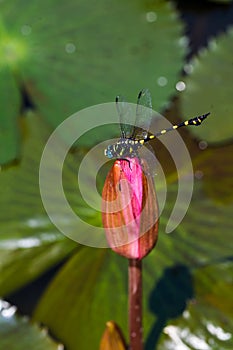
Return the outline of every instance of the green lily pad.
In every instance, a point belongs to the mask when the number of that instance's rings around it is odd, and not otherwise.
[[[233,165],[232,160],[233,144],[228,145],[216,148],[210,148],[205,151],[204,150],[205,156],[200,158],[200,162],[196,160],[195,169],[197,176],[202,176],[204,181],[203,185],[205,193],[217,203],[220,203],[225,205],[229,204],[233,202],[233,192],[229,189],[233,188]]]
[[[44,139],[48,132],[43,129],[44,124],[39,124],[36,118],[30,117],[31,122],[25,142],[22,151],[24,155],[20,166],[16,166],[0,172],[0,205],[1,209],[0,214],[0,258],[1,262],[0,269],[0,294],[5,295],[23,286],[33,280],[66,257],[73,249],[77,247],[77,244],[67,239],[59,232],[54,227],[49,219],[41,201],[39,189],[39,163],[43,147]]]
[[[19,122],[18,118],[20,111],[20,93],[17,84],[10,71],[7,67],[1,70],[1,60],[0,63],[0,103],[1,107],[0,118],[0,160],[2,164],[7,163],[19,156],[20,151],[19,146]]]
[[[51,331],[61,335],[61,339],[65,339],[65,344],[68,348],[73,349],[79,344],[79,348],[83,349],[95,347],[98,348],[102,334],[105,328],[105,323],[113,318],[116,323],[120,322],[121,329],[127,329],[127,315],[122,319],[122,311],[127,309],[127,301],[126,294],[127,286],[126,282],[127,270],[127,261],[113,253],[108,249],[84,248],[79,253],[74,255],[65,266],[49,288],[34,318],[39,319],[49,327]],[[57,314],[57,321],[54,323],[54,314],[56,305],[58,305],[63,298],[65,307],[61,308]],[[61,321],[64,316],[66,317],[66,323],[62,326]],[[46,305],[50,308],[49,316],[45,309]],[[60,283],[62,276],[64,278],[62,287]],[[102,310],[100,315],[99,308],[102,304]],[[52,294],[56,298],[52,302]],[[64,300],[64,295],[70,296]],[[122,279],[122,283],[115,283]],[[112,294],[112,289],[114,285],[114,294]],[[53,293],[57,287],[57,294]]]
[[[40,227],[38,231],[36,229],[30,236],[26,234],[26,227],[21,231],[16,229],[12,232],[16,232],[15,237],[12,233],[8,234],[10,238],[1,238],[0,245],[0,250],[1,264],[0,271],[1,275],[0,282],[0,292],[2,296],[7,295],[39,277],[50,268],[54,266],[64,259],[74,248],[74,242],[67,240],[65,240],[63,236],[51,230],[44,234],[40,231],[45,228]],[[27,229],[31,229],[29,225]]]
[[[185,42],[181,36],[182,26],[174,9],[165,1],[156,1],[152,3],[139,0],[132,2],[118,1],[110,4],[105,0],[101,0],[97,5],[95,1],[84,2],[70,1],[64,5],[51,0],[44,4],[37,0],[31,1],[24,10],[23,14],[19,15],[22,5],[19,1],[6,1],[1,4],[1,11],[2,15],[1,26],[0,47],[3,46],[4,54],[0,62],[0,81],[5,82],[4,69],[7,65],[11,73],[10,81],[17,81],[19,87],[24,88],[36,109],[55,127],[71,114],[85,107],[114,100],[116,95],[120,93],[125,94],[131,102],[135,102],[138,92],[144,87],[149,87],[155,98],[154,108],[158,109],[165,105],[174,90],[183,62]],[[85,145],[92,145],[96,140],[91,137],[84,140]],[[105,128],[105,135],[113,134],[110,128]],[[2,112],[9,107],[5,102]],[[61,134],[64,139],[68,139],[69,135]],[[7,117],[6,112],[5,116],[2,123],[6,123]],[[18,132],[16,127],[11,133]],[[12,136],[5,147],[12,141]],[[12,116],[15,122],[16,115]],[[19,154],[15,151],[14,157]]]
[[[164,328],[163,335],[161,336],[160,343],[157,350],[170,349],[178,350],[182,348],[186,349],[209,349],[213,350],[224,349],[230,349],[233,345],[232,335],[233,317],[233,307],[231,293],[231,282],[229,278],[232,274],[232,264],[227,260],[221,264],[215,264],[204,267],[195,272],[194,281],[196,288],[196,296],[188,304],[186,309],[178,319],[170,321],[168,325]],[[216,279],[216,274],[222,278]]]
[[[190,62],[186,68],[190,72],[189,76],[185,79],[186,88],[181,94],[181,105],[184,118],[191,115],[201,115],[208,112],[212,112],[208,119],[208,123],[203,123],[202,127],[197,129],[193,128],[192,131],[198,138],[213,143],[227,141],[232,139],[233,129],[233,120],[231,116],[231,112],[233,108],[232,97],[233,90],[231,82],[233,78],[232,53],[233,55],[232,45],[233,31],[229,30],[227,34],[223,34],[209,43],[208,48],[202,50],[197,58]]]
[[[62,344],[55,343],[49,336],[46,330],[40,329],[37,325],[29,323],[27,319],[19,316],[15,314],[15,307],[11,306],[7,303],[0,300],[0,349],[23,350],[27,349],[40,350],[56,350],[63,349]]]
[[[127,336],[127,261],[107,249],[97,249],[84,247],[76,251],[77,244],[63,237],[50,223],[41,202],[38,185],[38,168],[44,141],[48,136],[48,132],[40,118],[33,116],[27,118],[28,131],[23,150],[24,157],[21,166],[5,170],[0,173],[1,188],[0,235],[0,259],[4,267],[1,273],[2,287],[3,293],[9,293],[22,286],[38,276],[48,268],[72,252],[72,256],[58,273],[39,302],[34,319],[47,325],[52,333],[71,349],[76,349],[78,342],[80,350],[88,348],[98,348],[101,337],[107,321],[114,319]],[[197,285],[203,285],[197,295],[203,306],[193,322],[193,335],[200,326],[200,318],[207,308],[213,309],[213,304],[203,296],[205,282],[211,285],[221,278],[221,294],[214,294],[214,301],[220,304],[223,296],[229,294],[229,272],[219,274],[218,261],[221,265],[232,253],[232,215],[233,205],[229,202],[225,205],[217,205],[203,191],[203,183],[201,179],[195,181],[193,199],[186,217],[174,233],[168,235],[164,233],[168,218],[176,199],[177,185],[174,181],[176,177],[171,174],[167,194],[169,199],[161,216],[160,233],[158,245],[144,261],[144,317],[145,341],[150,340],[148,347],[158,344],[163,329],[170,324],[171,319],[178,322],[189,300],[196,297]],[[82,218],[97,228],[100,223],[100,215],[98,211],[90,210],[77,191],[77,170],[80,165],[80,155],[68,154],[63,171],[64,186],[67,198],[77,214],[81,213]],[[211,158],[212,163],[224,165],[220,161],[221,153],[210,149],[205,151],[200,151],[196,159],[199,172],[204,171],[204,162]],[[100,205],[100,201],[91,185],[83,190]],[[93,184],[96,174],[86,167],[88,183]],[[220,326],[218,315],[211,311],[210,314],[216,327]],[[211,274],[201,266],[214,265]],[[54,207],[60,209],[56,199],[56,190],[54,194]],[[56,165],[56,158],[51,156],[51,166]],[[157,331],[155,340],[151,335],[155,326]],[[207,336],[208,329],[202,325],[201,330]],[[58,211],[61,220],[65,213]],[[23,243],[32,245],[22,247]],[[38,246],[31,246],[37,241]],[[221,181],[224,183],[224,172]],[[5,243],[13,243],[13,247]],[[12,278],[17,282],[12,284]],[[50,182],[50,189],[54,188]],[[77,232],[81,229],[77,225]],[[88,230],[84,234],[88,237]],[[225,344],[229,347],[229,342]]]

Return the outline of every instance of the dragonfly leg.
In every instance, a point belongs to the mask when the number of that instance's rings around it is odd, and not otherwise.
[[[120,160],[123,160],[128,162],[130,170],[132,170],[130,162],[130,160],[126,158],[120,158]]]

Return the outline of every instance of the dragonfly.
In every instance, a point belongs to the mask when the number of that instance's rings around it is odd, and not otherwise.
[[[154,134],[149,133],[149,129],[153,115],[151,95],[149,89],[142,89],[139,93],[137,101],[135,124],[130,123],[130,118],[132,118],[132,112],[124,98],[120,95],[116,97],[116,105],[119,116],[121,133],[121,138],[113,144],[108,145],[104,152],[105,156],[110,159],[123,159],[130,163],[128,159],[129,158],[139,157],[138,153],[142,146],[153,139],[184,126],[199,126],[210,114],[210,112],[190,119],[162,130]]]

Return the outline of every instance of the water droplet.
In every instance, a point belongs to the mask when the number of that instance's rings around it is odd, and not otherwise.
[[[231,26],[228,31],[228,33],[232,35],[233,33],[233,27]]]
[[[195,178],[199,180],[202,179],[203,175],[204,175],[203,171],[199,170],[198,170],[196,171],[195,172]]]
[[[10,307],[11,306],[9,302],[8,304],[8,302],[1,299],[0,300],[0,312],[2,312],[2,310]]]
[[[1,311],[1,315],[6,318],[10,318],[11,317],[15,314],[17,310],[16,306],[12,306],[14,305],[10,306],[9,308],[4,309]]]
[[[185,319],[189,319],[190,317],[190,312],[186,310],[183,312],[183,316]]]
[[[203,150],[207,148],[208,147],[208,143],[206,141],[202,140],[203,141],[200,141],[198,145],[201,150]]]
[[[23,25],[21,28],[21,33],[26,36],[30,35],[32,30],[31,26],[27,25]]]
[[[213,50],[217,49],[217,43],[215,39],[212,39],[209,43],[209,47],[212,51]]]
[[[137,332],[132,332],[131,335],[131,337],[135,338],[137,334],[135,333]]]
[[[185,65],[184,68],[185,73],[190,74],[192,73],[194,68],[192,64],[190,63],[189,63]]]
[[[147,12],[146,14],[146,18],[147,22],[150,22],[151,23],[156,21],[157,19],[157,14],[155,12],[151,11],[152,12]]]
[[[43,327],[41,330],[42,334],[46,336],[47,336],[49,332],[47,327]]]
[[[183,37],[179,38],[178,43],[181,47],[187,47],[189,43],[189,40],[187,36],[181,36]]]
[[[67,43],[65,47],[65,51],[70,54],[75,52],[76,50],[76,46],[72,43]]]
[[[162,76],[158,78],[157,81],[158,85],[162,87],[167,85],[168,80],[167,79],[166,77]]]
[[[179,81],[178,83],[177,81],[176,88],[178,91],[184,91],[186,87],[186,85],[183,81]]]

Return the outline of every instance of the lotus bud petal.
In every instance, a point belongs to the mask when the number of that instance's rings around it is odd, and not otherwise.
[[[158,208],[157,199],[154,186],[153,178],[146,174],[147,163],[144,160],[143,167],[138,158],[123,159],[116,160],[113,166],[109,172],[105,181],[102,196],[102,219],[106,234],[107,240],[109,245],[114,251],[123,256],[130,259],[141,259],[147,255],[153,248],[157,242],[158,234]]]

